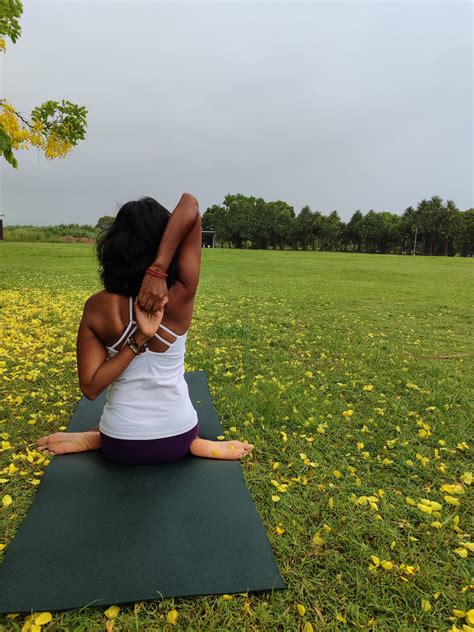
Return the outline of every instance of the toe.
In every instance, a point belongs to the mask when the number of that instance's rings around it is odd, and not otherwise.
[[[37,441],[37,445],[39,446],[46,445],[48,441],[48,437],[50,436],[46,436],[39,438]]]

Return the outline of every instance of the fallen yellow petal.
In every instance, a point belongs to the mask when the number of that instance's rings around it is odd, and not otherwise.
[[[111,606],[103,613],[109,618],[113,618],[119,615],[120,609],[118,606],[114,605],[112,606]]]
[[[175,624],[176,624],[178,617],[178,613],[176,609],[172,609],[174,610],[169,611],[167,615],[167,619],[168,623]]]
[[[460,504],[460,501],[456,498],[452,496],[446,495],[444,497],[445,502],[450,505],[455,505],[455,506]]]
[[[52,620],[52,616],[50,612],[42,612],[44,613],[39,613],[35,618],[35,624],[40,625],[44,625],[48,623]]]
[[[2,501],[3,506],[5,506],[6,507],[11,505],[13,501],[12,500],[11,496],[7,494],[8,495],[3,496]]]
[[[325,544],[325,540],[321,537],[320,537],[319,533],[317,533],[313,536],[312,540],[313,544],[318,545],[316,546],[321,546]]]
[[[465,491],[462,485],[458,484],[443,484],[440,488],[441,493],[442,492],[446,492],[449,494],[463,494],[466,492]]]
[[[297,604],[297,609],[300,616],[303,617],[306,611],[305,606],[301,604]]]

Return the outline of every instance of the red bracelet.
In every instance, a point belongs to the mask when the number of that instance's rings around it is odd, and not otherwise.
[[[167,273],[163,272],[159,272],[154,270],[150,268],[146,268],[146,273],[159,278],[165,278],[169,275]]]

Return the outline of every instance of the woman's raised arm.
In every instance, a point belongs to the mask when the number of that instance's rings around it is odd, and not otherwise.
[[[199,213],[199,205],[196,197],[188,193],[183,193],[179,202],[170,217],[158,248],[155,260],[150,267],[158,272],[166,272],[182,241],[192,228]],[[144,310],[155,311],[162,307],[162,303],[167,296],[168,292],[165,279],[145,274],[138,297],[140,305]]]

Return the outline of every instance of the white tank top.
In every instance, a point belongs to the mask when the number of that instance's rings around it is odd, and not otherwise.
[[[184,359],[187,331],[182,335],[178,335],[161,323],[160,327],[174,336],[176,340],[170,343],[157,333],[154,336],[169,346],[165,352],[153,352],[148,349],[143,353],[133,358],[121,375],[108,387],[107,398],[99,424],[100,431],[113,438],[132,440],[143,440],[169,437],[184,433],[195,427],[199,419],[190,398],[187,383],[184,378]],[[108,360],[120,351],[116,347],[137,329],[136,322],[133,318],[133,300],[130,296],[129,303],[130,321],[123,334],[115,344],[107,348]]]

